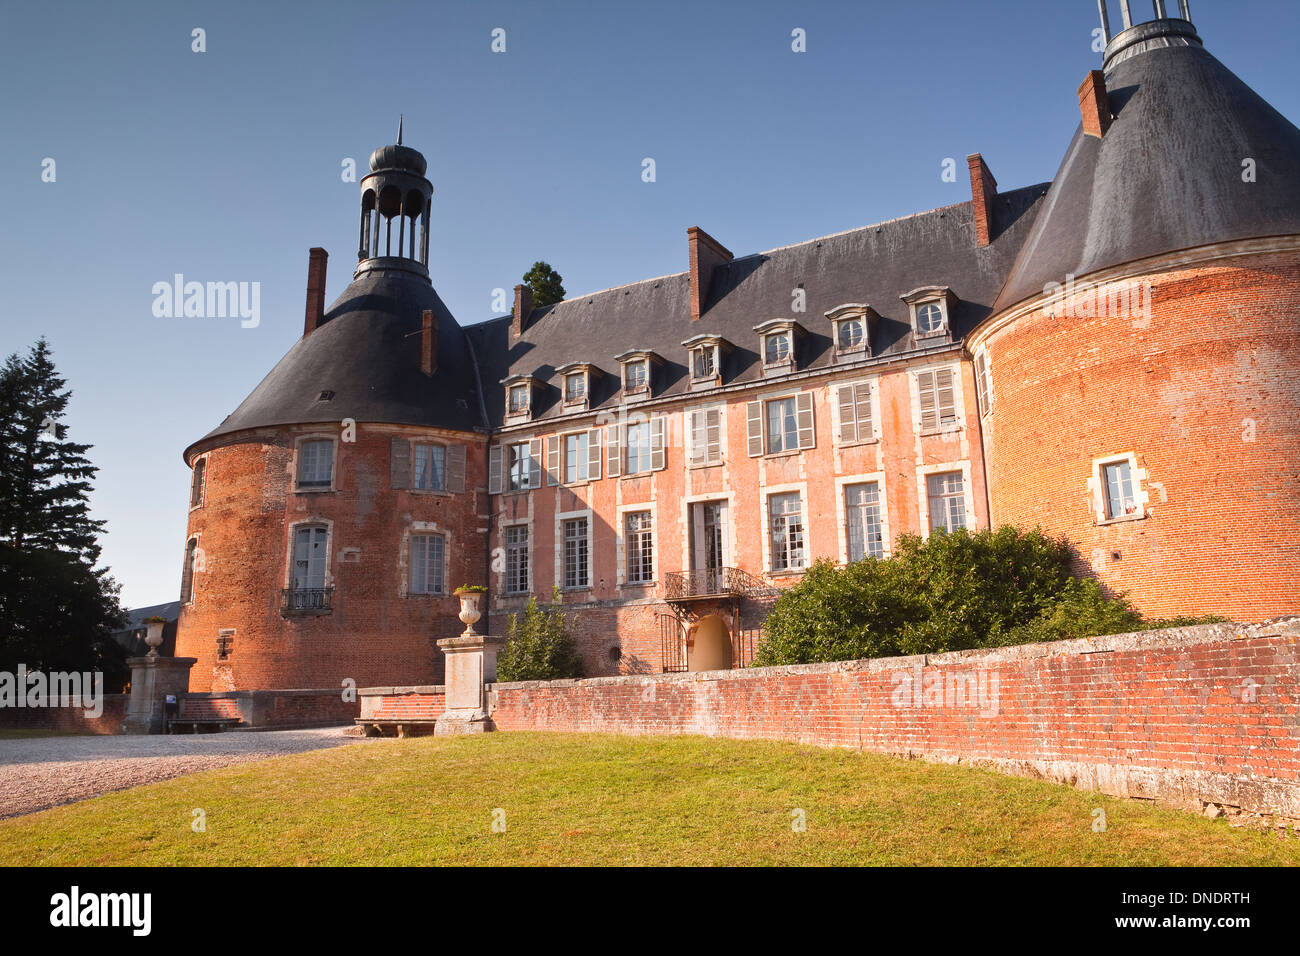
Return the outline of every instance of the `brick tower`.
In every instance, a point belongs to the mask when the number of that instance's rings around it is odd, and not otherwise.
[[[198,658],[190,685],[194,691],[284,688],[336,688],[349,677],[360,686],[438,680],[443,666],[434,641],[460,632],[452,589],[481,582],[486,573],[484,536],[478,531],[487,429],[471,345],[432,286],[427,265],[432,192],[423,155],[403,143],[399,125],[398,143],[375,150],[362,185],[358,261],[352,282],[328,310],[323,307],[327,253],[310,250],[304,335],[234,412],[184,453],[193,474],[176,654]]]

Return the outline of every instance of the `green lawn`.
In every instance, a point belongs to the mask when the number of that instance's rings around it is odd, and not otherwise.
[[[1300,864],[1300,835],[1230,827],[1226,822],[980,770],[787,744],[690,737],[652,738],[536,733],[499,733],[473,738],[389,739],[224,768],[0,822],[0,864],[282,865],[317,864],[1074,864],[1105,865]],[[206,833],[191,830],[193,809],[206,813]],[[493,810],[504,810],[506,831],[492,832]],[[795,808],[806,812],[806,832],[791,828]],[[1097,806],[1106,814],[1106,832],[1092,830]]]

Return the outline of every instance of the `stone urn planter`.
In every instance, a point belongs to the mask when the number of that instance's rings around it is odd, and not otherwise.
[[[461,606],[458,617],[466,626],[465,635],[473,635],[477,633],[473,625],[482,617],[481,603],[486,591],[484,587],[464,586],[454,590],[454,595],[460,600]]]
[[[147,656],[153,658],[158,658],[158,648],[163,642],[163,631],[167,622],[161,618],[150,618],[145,621],[146,629],[145,643],[150,649]]]

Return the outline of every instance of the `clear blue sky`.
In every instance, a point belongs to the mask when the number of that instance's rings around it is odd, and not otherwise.
[[[1089,49],[1097,17],[1095,0],[989,0],[985,2],[481,2],[6,2],[0,8],[0,180],[4,185],[0,232],[0,347],[6,355],[45,335],[74,393],[67,423],[100,468],[93,511],[108,522],[104,556],[131,607],[172,600],[178,592],[189,486],[181,451],[231,412],[302,333],[308,247],[331,251],[327,301],[343,291],[355,262],[359,189],[340,180],[341,162],[393,141],[399,112],[405,114],[406,142],[425,153],[435,191],[430,266],[435,286],[462,325],[490,318],[492,289],[512,287],[536,258],[550,261],[573,295],[685,269],[687,227],[699,224],[739,256],[968,199],[964,156],[982,151],[1004,190],[1051,179],[1078,120],[1076,86],[1101,57]],[[1300,117],[1300,5],[1293,0],[1192,0],[1192,13],[1207,48],[1293,121]],[[248,330],[235,319],[156,319],[151,287],[179,272],[191,280],[261,282],[261,325]],[[958,160],[958,183],[940,181],[945,157]],[[491,30],[506,29],[507,53],[491,53]],[[791,52],[791,30],[807,30],[807,53]],[[657,161],[657,182],[640,180],[644,157]],[[206,30],[206,53],[190,51],[194,27]],[[56,183],[40,181],[46,157],[56,160]],[[1133,0],[1140,20],[1150,19],[1150,2]]]

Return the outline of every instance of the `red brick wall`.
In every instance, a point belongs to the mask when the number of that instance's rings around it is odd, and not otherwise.
[[[105,694],[102,699],[103,709],[100,717],[88,717],[81,707],[0,708],[0,729],[51,730],[67,733],[104,735],[119,733],[126,714],[129,694]]]
[[[1049,532],[1068,536],[1099,579],[1115,590],[1129,591],[1135,603],[1150,615],[1218,613],[1236,620],[1258,620],[1300,610],[1300,334],[1300,255],[1289,252],[1226,259],[1175,268],[1141,278],[1152,283],[1151,314],[1147,320],[1129,315],[1053,318],[1035,310],[988,334],[996,404],[983,424],[994,523],[1040,524]],[[1087,486],[1094,458],[1133,452],[1147,473],[1148,517],[1099,525]]]
[[[355,442],[338,441],[335,468],[336,491],[302,494],[293,491],[293,440],[298,434],[330,435],[330,428],[299,426],[238,436],[239,440],[208,451],[204,505],[190,511],[189,536],[198,538],[204,568],[194,575],[193,602],[182,606],[176,654],[199,659],[191,673],[191,690],[204,692],[242,689],[339,687],[349,678],[359,686],[440,679],[442,658],[433,641],[461,632],[458,601],[450,596],[404,595],[407,558],[402,542],[415,521],[447,534],[447,589],[482,582],[486,572],[485,536],[479,532],[486,511],[483,436],[360,423]],[[285,618],[280,612],[281,590],[287,583],[293,522],[311,520],[332,521],[329,572],[334,589],[333,610],[328,615]],[[468,443],[465,493],[443,495],[391,489],[391,439],[396,436]],[[233,654],[228,662],[216,661],[216,640],[220,629],[234,628]]]
[[[491,716],[498,729],[649,734],[681,734],[778,739],[987,766],[1008,772],[1045,777],[1123,796],[1146,797],[1186,807],[1211,802],[1300,819],[1300,651],[1300,618],[1258,626],[1216,625],[943,655],[689,674],[494,685]],[[950,688],[958,675],[984,681],[989,707],[935,706],[926,689],[941,680]],[[898,695],[918,680],[922,689],[920,708]]]

